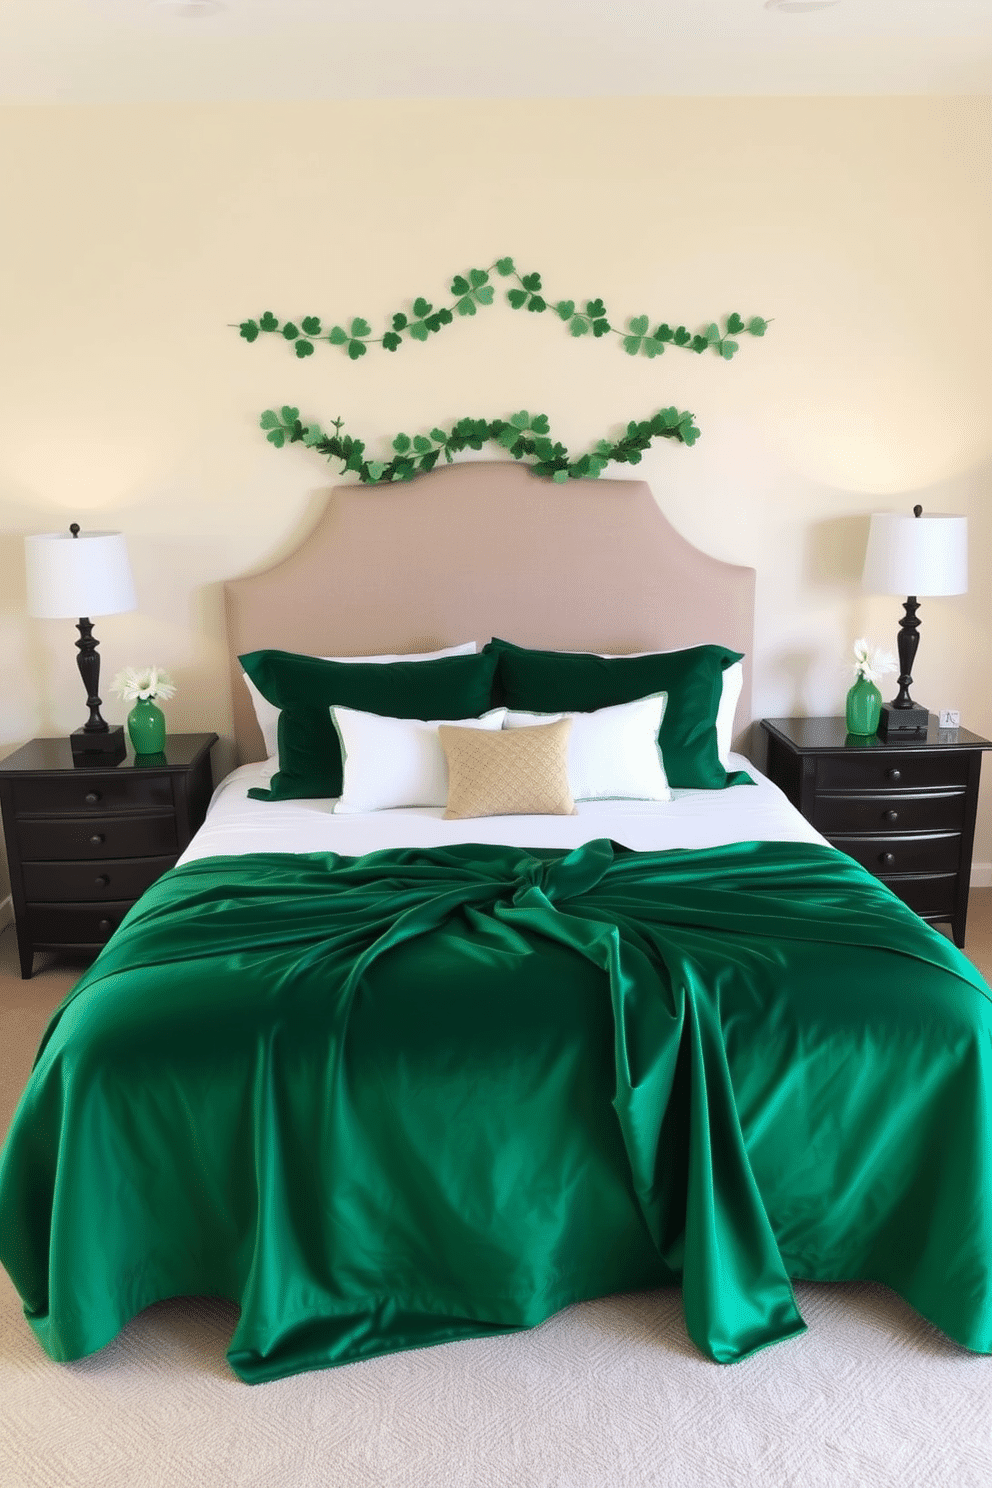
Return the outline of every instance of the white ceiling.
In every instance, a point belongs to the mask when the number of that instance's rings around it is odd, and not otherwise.
[[[406,97],[545,97],[683,95],[992,94],[992,0],[840,0],[831,8],[799,14],[770,9],[759,0],[496,0],[228,0],[220,13],[188,20],[151,0],[0,0],[0,102],[61,103]]]

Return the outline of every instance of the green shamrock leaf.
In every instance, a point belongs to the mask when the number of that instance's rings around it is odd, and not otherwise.
[[[506,426],[497,436],[497,444],[511,452],[517,445],[521,437],[520,432],[516,427]]]
[[[470,269],[469,276],[470,283],[473,289],[478,289],[483,286],[488,284],[489,275],[487,271],[479,269]]]
[[[490,285],[485,285],[474,290],[474,297],[481,305],[489,305],[493,303],[494,293],[494,288]]]
[[[436,318],[440,325],[447,325],[453,323],[453,315],[450,309],[445,307],[436,312]]]
[[[300,334],[298,328],[291,322],[287,322],[282,329],[283,336],[288,340],[293,340]]]
[[[708,344],[716,344],[721,340],[719,328],[714,322],[707,326],[705,333],[706,340]]]
[[[664,353],[665,348],[664,343],[657,339],[652,337],[645,337],[643,343],[643,352],[651,359]]]
[[[637,336],[643,336],[647,333],[649,321],[646,315],[630,319],[629,324],[630,331]]]
[[[401,312],[396,312],[392,318],[392,328],[394,332],[400,332],[405,329],[408,323],[407,316]]]
[[[528,412],[524,410],[511,415],[508,422],[517,430],[524,430],[530,427],[530,417]]]
[[[531,422],[530,427],[535,434],[542,435],[548,435],[550,426],[548,416],[542,413],[536,415]]]
[[[334,325],[328,335],[327,339],[330,343],[336,345],[344,345],[348,340],[347,332],[340,325]]]
[[[577,314],[572,319],[569,326],[570,334],[574,337],[578,337],[586,334],[590,331],[591,327],[590,321],[585,317]]]
[[[443,446],[447,443],[448,437],[444,431],[438,427],[431,429],[431,438],[437,443]]]
[[[300,338],[295,343],[295,351],[297,356],[301,359],[313,354],[314,348],[313,343],[308,340]]]
[[[409,327],[409,332],[412,338],[418,341],[422,342],[427,340],[429,333],[427,326],[421,319],[412,323]]]
[[[352,321],[350,333],[353,338],[361,338],[368,337],[371,333],[371,327],[369,323],[361,318],[356,318]]]
[[[402,337],[394,332],[386,332],[382,338],[382,343],[383,347],[386,351],[393,352],[398,348],[402,341]]]
[[[309,336],[319,336],[321,331],[321,322],[319,318],[314,316],[308,316],[303,319],[301,323],[302,329],[305,334]]]
[[[692,350],[697,353],[701,353],[708,349],[710,343],[705,335],[698,334],[692,337],[690,344]]]
[[[406,434],[400,433],[392,440],[392,447],[397,453],[404,454],[411,448],[411,440]]]
[[[547,307],[546,301],[539,294],[531,294],[527,307],[528,311],[540,313],[545,311]]]
[[[318,424],[311,424],[304,430],[303,437],[303,442],[305,446],[312,447],[322,442],[325,437]]]
[[[462,275],[457,275],[453,280],[450,287],[450,292],[457,297],[465,296],[469,291],[470,287],[469,282]]]
[[[278,320],[270,311],[266,311],[260,318],[259,324],[262,331],[271,332],[277,330],[279,324]]]
[[[603,318],[599,318],[593,321],[592,326],[593,333],[596,338],[600,338],[611,330],[609,322]]]
[[[764,319],[760,317],[752,317],[747,324],[747,331],[752,335],[759,337],[763,336],[767,327],[768,322]]]
[[[642,336],[628,336],[623,338],[622,343],[624,351],[629,355],[637,355],[641,348],[642,340]]]
[[[414,313],[418,318],[423,319],[431,312],[433,307],[431,303],[422,298],[417,298],[414,302],[413,307]]]
[[[416,435],[413,440],[413,446],[418,452],[423,453],[431,450],[431,445],[430,440],[421,435]]]
[[[692,337],[685,326],[680,326],[675,330],[673,339],[676,345],[682,347],[689,345],[692,341]]]
[[[385,470],[385,465],[380,462],[374,461],[369,461],[366,465],[369,480],[373,483],[378,482],[381,478]]]
[[[728,334],[737,334],[745,329],[745,323],[742,318],[738,313],[735,312],[728,316],[726,324],[726,329]]]
[[[567,322],[573,317],[575,310],[575,303],[571,300],[562,300],[557,303],[555,307],[556,312],[563,321]]]
[[[507,291],[507,298],[511,306],[515,309],[520,309],[527,301],[528,295],[525,290],[515,288]]]
[[[476,314],[476,305],[474,300],[471,296],[467,296],[457,302],[456,308],[459,314],[463,316],[472,316]]]
[[[275,448],[283,448],[285,441],[284,431],[280,428],[276,428],[267,434],[267,439]]]
[[[277,414],[274,410],[267,410],[260,415],[260,426],[263,430],[272,429],[279,427],[279,418]]]
[[[348,354],[351,360],[356,360],[367,353],[367,347],[364,341],[353,339],[348,343]]]
[[[587,301],[586,310],[590,318],[594,320],[606,317],[606,311],[604,303],[601,299]]]
[[[540,291],[542,287],[541,275],[537,272],[522,276],[521,281],[524,288],[531,292],[535,292]]]
[[[250,343],[255,341],[259,334],[259,325],[253,320],[248,320],[240,323],[239,327],[240,335]]]
[[[720,354],[726,360],[731,360],[739,348],[739,343],[730,339],[724,339],[719,344]]]
[[[514,260],[510,257],[504,257],[496,260],[496,268],[499,274],[504,277],[511,275],[515,272]]]
[[[292,426],[299,418],[299,412],[298,408],[284,405],[281,410],[282,422],[286,425]]]
[[[662,323],[656,330],[653,337],[658,341],[665,343],[671,342],[674,338],[674,334],[670,326],[666,323]]]

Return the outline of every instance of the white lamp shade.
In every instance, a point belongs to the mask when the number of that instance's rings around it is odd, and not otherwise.
[[[863,589],[878,594],[905,596],[944,596],[965,593],[968,587],[967,549],[967,518],[959,515],[907,515],[896,513],[873,513],[871,519],[863,576]]]
[[[36,618],[79,618],[123,613],[137,608],[125,539],[122,533],[101,531],[81,532],[75,538],[70,532],[33,535],[25,538],[28,613]]]

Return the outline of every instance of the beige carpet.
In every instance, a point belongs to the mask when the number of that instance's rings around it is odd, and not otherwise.
[[[99,1354],[71,1365],[53,1365],[35,1343],[6,1274],[0,1271],[0,1488],[359,1488],[946,1488],[992,1488],[992,1360],[968,1354],[942,1337],[887,1290],[868,1284],[797,1286],[808,1333],[728,1369],[704,1362],[686,1338],[677,1291],[621,1296],[572,1307],[531,1332],[416,1351],[255,1387],[244,1386],[230,1373],[223,1355],[236,1318],[233,1305],[187,1298],[151,1307]],[[0,1129],[5,1129],[48,1013],[79,972],[56,962],[25,983],[16,978],[13,934],[0,934]],[[992,889],[973,893],[968,952],[988,975],[992,970]]]

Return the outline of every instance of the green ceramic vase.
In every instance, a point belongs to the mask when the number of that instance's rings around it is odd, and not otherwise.
[[[164,750],[166,734],[166,726],[164,714],[152,699],[138,699],[128,715],[127,720],[128,731],[135,754],[140,755],[158,754]]]
[[[863,677],[859,676],[847,694],[846,709],[846,722],[848,733],[859,736],[869,736],[876,734],[879,722],[882,700],[880,692],[875,684]]]

